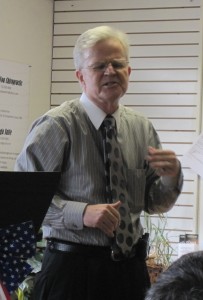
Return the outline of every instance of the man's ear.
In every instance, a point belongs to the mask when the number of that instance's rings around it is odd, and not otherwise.
[[[80,83],[83,82],[83,75],[81,71],[82,70],[76,70],[76,72],[75,73],[77,78]]]
[[[128,66],[128,73],[129,77],[131,73],[131,68],[132,67]]]
[[[78,80],[83,90],[85,87],[85,83],[82,71],[80,70],[76,70],[76,72],[75,73]]]

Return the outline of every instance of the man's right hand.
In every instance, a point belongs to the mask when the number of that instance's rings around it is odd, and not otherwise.
[[[89,227],[98,228],[102,231],[109,237],[114,237],[114,233],[120,223],[120,214],[118,210],[122,202],[118,201],[117,202],[110,204],[103,204],[87,205],[85,210],[84,212],[83,221],[85,226]]]

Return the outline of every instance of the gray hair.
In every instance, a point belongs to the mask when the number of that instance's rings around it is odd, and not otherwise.
[[[84,59],[84,50],[93,47],[96,43],[112,38],[110,39],[115,39],[119,41],[123,47],[125,52],[126,58],[128,61],[129,59],[129,43],[127,35],[123,32],[119,30],[109,26],[100,26],[93,28],[86,31],[82,34],[81,34],[77,40],[73,51],[73,55],[74,63],[76,70],[78,70],[82,68]]]
[[[152,286],[149,290],[145,299],[146,300],[202,300],[203,298],[203,251],[197,251],[185,254],[175,261],[173,263],[168,269],[160,274],[156,282]]]

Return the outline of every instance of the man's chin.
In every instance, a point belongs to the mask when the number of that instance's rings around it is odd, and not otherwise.
[[[114,93],[112,94],[108,94],[106,98],[107,101],[113,103],[114,102],[118,102],[123,95],[123,92],[122,94],[120,93],[115,93],[117,94]]]

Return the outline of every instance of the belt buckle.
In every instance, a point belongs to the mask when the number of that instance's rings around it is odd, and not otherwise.
[[[121,261],[125,259],[125,258],[122,252],[120,251],[113,251],[112,249],[111,254],[111,259],[114,261]]]
[[[116,248],[117,249],[112,249],[111,254],[111,259],[114,261],[121,261],[132,258],[136,255],[137,251],[136,252],[136,248],[134,245],[130,252],[127,252],[126,255],[122,253],[122,251],[120,249]]]
[[[47,245],[49,249],[49,250],[53,250],[54,248],[54,242],[51,240],[47,240]]]

